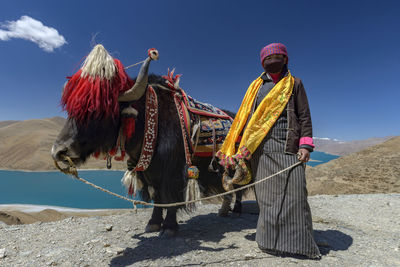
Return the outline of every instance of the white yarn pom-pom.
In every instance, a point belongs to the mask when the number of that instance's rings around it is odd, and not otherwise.
[[[86,76],[95,77],[106,78],[104,79],[110,80],[114,77],[116,72],[116,68],[114,60],[104,47],[100,44],[97,44],[92,50],[86,58],[81,69],[82,69],[81,77],[85,78]]]

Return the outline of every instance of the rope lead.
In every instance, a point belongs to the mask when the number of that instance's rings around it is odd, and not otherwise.
[[[56,160],[54,160],[55,165],[59,170],[65,174],[72,175],[78,180],[95,188],[101,191],[105,192],[114,196],[133,203],[134,207],[139,204],[141,205],[148,206],[160,207],[164,208],[180,206],[202,201],[224,196],[230,194],[240,191],[244,190],[269,179],[277,175],[287,171],[303,163],[300,161],[278,172],[253,183],[243,186],[239,188],[215,195],[193,200],[189,201],[164,204],[150,203],[143,201],[130,199],[110,191],[94,184],[84,179],[79,177],[76,168],[71,159],[67,156],[64,158],[69,162],[70,166],[64,169],[59,166]]]

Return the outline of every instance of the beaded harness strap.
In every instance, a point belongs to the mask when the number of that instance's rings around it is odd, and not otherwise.
[[[188,116],[183,115],[188,112],[185,106],[184,102],[182,98],[183,96],[177,92],[175,92],[174,95],[174,100],[178,115],[181,128],[183,141],[184,145],[185,156],[186,164],[189,166],[193,165],[192,164],[191,157],[192,144],[188,142],[188,134],[186,125],[187,125]]]
[[[144,135],[141,154],[140,153],[139,161],[133,171],[145,171],[148,167],[150,165],[154,150],[157,138],[158,126],[158,102],[156,93],[154,89],[149,85],[146,91],[146,103],[145,118],[146,116]]]

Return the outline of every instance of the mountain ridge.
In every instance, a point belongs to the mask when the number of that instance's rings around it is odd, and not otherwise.
[[[384,142],[367,148],[362,150],[330,161],[312,168],[307,168],[307,181],[310,195],[317,194],[347,194],[370,193],[396,193],[400,192],[400,165],[397,163],[400,162],[400,136],[396,136],[391,138]]]
[[[59,117],[54,117],[50,118],[26,120],[22,121],[12,121],[0,122],[0,169],[11,170],[42,171],[51,171],[56,170],[54,163],[51,157],[51,148],[66,120],[65,118]],[[90,158],[84,165],[78,167],[84,169],[106,169],[106,165],[105,161]],[[124,162],[117,162],[113,161],[113,169],[117,169],[124,170],[126,165]]]

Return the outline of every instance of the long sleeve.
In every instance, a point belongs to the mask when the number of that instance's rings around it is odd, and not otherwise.
[[[295,104],[296,106],[296,113],[298,117],[300,128],[300,141],[299,145],[301,149],[303,147],[309,149],[315,147],[313,143],[313,138],[312,140],[313,135],[312,126],[311,115],[307,96],[303,84],[300,80],[297,90],[297,95]]]

